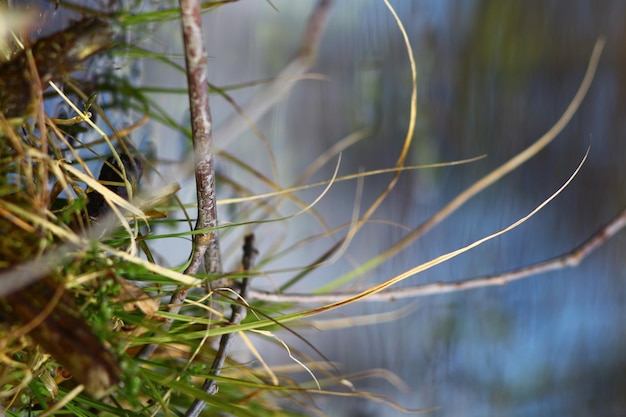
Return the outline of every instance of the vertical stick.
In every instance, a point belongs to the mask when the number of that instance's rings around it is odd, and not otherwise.
[[[185,273],[190,274],[197,273],[201,268],[204,259],[207,272],[211,274],[221,274],[221,258],[217,236],[215,229],[217,225],[217,213],[215,187],[214,156],[212,150],[212,121],[209,102],[207,56],[203,42],[200,7],[199,0],[180,0],[181,16],[184,47],[188,83],[193,145],[195,160],[195,172],[198,206],[197,220],[195,230],[203,232],[195,235],[191,261]]]
[[[201,232],[194,235],[192,253],[190,262],[184,273],[195,274],[201,271],[203,263],[208,274],[220,274],[222,270],[220,249],[216,231],[217,221],[214,162],[214,155],[212,151],[212,120],[209,102],[207,56],[203,42],[200,7],[198,0],[180,0],[181,18],[188,87],[195,166],[195,173],[198,209],[195,230]],[[187,294],[187,288],[179,287],[171,297],[169,312],[175,314],[179,312]],[[156,343],[143,346],[136,358],[147,360],[157,348]],[[166,332],[172,325],[174,320],[168,317],[160,329]]]
[[[226,361],[231,344],[236,333],[232,332],[223,334],[220,339],[219,347],[211,367],[209,374],[215,377],[219,376]],[[246,314],[245,302],[248,295],[248,278],[244,277],[241,281],[239,293],[238,297],[234,299],[231,308],[230,326],[239,324]],[[258,252],[255,246],[253,233],[244,237],[242,264],[243,271],[249,271],[253,268],[254,259]],[[197,399],[192,402],[184,417],[197,417],[204,409],[206,404],[202,399]],[[211,378],[207,378],[202,386],[202,390],[214,396],[218,391],[216,379]]]

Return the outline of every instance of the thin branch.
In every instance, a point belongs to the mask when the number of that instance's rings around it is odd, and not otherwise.
[[[195,171],[198,200],[198,217],[195,230],[203,230],[202,233],[194,235],[193,250],[190,262],[184,274],[194,274],[200,271],[203,261],[207,273],[217,275],[222,272],[219,244],[215,230],[217,223],[215,188],[215,177],[212,148],[212,123],[207,85],[208,79],[206,64],[207,58],[203,43],[199,4],[197,0],[180,0],[181,14],[188,80],[194,151],[196,160]],[[267,90],[256,97],[251,105],[253,116],[248,112],[251,120],[255,120],[263,114],[290,89],[297,77],[305,72],[313,62],[322,31],[327,21],[331,0],[319,0],[310,18],[300,52],[281,73],[278,78]],[[170,313],[178,313],[187,295],[188,287],[179,287],[170,300]],[[156,343],[144,346],[137,356],[141,359],[148,359],[157,348]],[[173,319],[167,319],[160,328],[166,332],[173,324]],[[242,124],[238,121],[231,123],[238,130]],[[235,133],[230,132],[224,137],[234,137]],[[219,288],[221,281],[212,283]]]
[[[429,284],[389,290],[374,294],[360,300],[372,302],[393,301],[405,298],[414,298],[487,287],[505,285],[514,281],[547,272],[577,266],[586,258],[620,231],[626,226],[626,208],[620,214],[581,245],[567,253],[552,259],[500,274],[481,277],[449,283],[439,282]],[[307,303],[316,304],[335,303],[357,295],[361,292],[350,293],[314,294],[279,294],[251,289],[249,293],[251,299],[273,302]]]
[[[199,272],[202,267],[203,259],[208,273],[213,274],[221,273],[221,256],[219,252],[219,244],[215,230],[217,226],[217,216],[215,186],[214,157],[212,149],[212,120],[209,102],[207,56],[203,41],[200,3],[196,0],[180,0],[182,30],[187,74],[194,154],[195,158],[195,172],[198,206],[197,222],[194,230],[204,231],[194,236],[193,251],[190,263],[185,273],[192,274]]]
[[[215,182],[214,155],[212,148],[212,119],[210,110],[208,84],[207,54],[204,48],[200,6],[198,0],[180,0],[181,18],[188,87],[195,166],[195,174],[198,208],[195,230],[201,232],[194,235],[191,259],[184,275],[193,275],[205,268],[207,273],[215,275],[222,273],[221,255],[216,231],[217,223],[217,212]],[[175,314],[179,312],[188,292],[188,287],[179,287],[171,297],[169,312]],[[149,344],[144,346],[137,356],[141,359],[148,359],[157,348],[157,344]],[[174,319],[166,319],[160,330],[167,331],[172,326]]]
[[[220,341],[219,347],[211,367],[209,374],[215,377],[219,376],[226,360],[230,346],[236,332],[222,334]],[[245,301],[248,296],[248,277],[242,279],[238,300],[234,299],[231,307],[232,311],[229,324],[234,325],[239,324],[246,314],[245,305]],[[242,265],[243,271],[250,271],[254,263],[254,259],[258,253],[254,243],[254,235],[249,233],[244,239]],[[203,410],[206,403],[202,400],[196,398],[185,415],[188,417],[194,417],[199,415]],[[215,379],[206,379],[201,390],[213,395],[219,391]]]
[[[216,132],[220,147],[225,148],[235,139],[255,122],[288,93],[293,86],[308,70],[315,61],[318,46],[326,24],[331,6],[332,0],[319,0],[310,16],[299,52],[289,63],[269,86],[243,106],[243,111],[246,116],[242,124],[241,112],[227,120]]]

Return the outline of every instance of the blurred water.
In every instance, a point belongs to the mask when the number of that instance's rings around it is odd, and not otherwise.
[[[399,285],[455,280],[496,273],[553,257],[578,245],[623,208],[625,133],[624,2],[476,0],[469,2],[425,0],[394,3],[413,43],[419,74],[418,126],[408,164],[431,163],[488,154],[484,160],[465,166],[406,173],[376,216],[414,228],[470,184],[532,143],[559,118],[580,84],[595,38],[605,34],[608,40],[594,84],[577,115],[555,142],[530,162],[468,203],[464,208],[388,262],[363,278],[372,284],[502,228],[526,214],[558,188],[574,170],[590,143],[592,151],[581,173],[560,197],[519,229]],[[413,303],[417,309],[394,323],[304,334],[346,373],[381,367],[397,373],[411,388],[404,394],[380,379],[354,383],[357,387],[385,394],[409,408],[440,406],[434,416],[479,416],[624,415],[624,320],[623,260],[624,237],[619,235],[575,269],[553,272],[503,286],[392,303],[362,304],[337,311],[334,317],[385,312]],[[315,157],[355,129],[371,127],[372,135],[344,153],[341,174],[393,166],[408,125],[410,86],[409,68],[401,36],[383,2],[344,0],[336,4],[313,71],[329,77],[324,81],[305,80],[259,124],[277,154],[278,182],[287,187]],[[207,14],[205,24],[211,82],[221,85],[275,76],[294,52],[313,2],[274,1],[277,12],[265,2],[240,2]],[[342,260],[315,273],[293,291],[312,289],[364,262],[408,233],[393,225],[371,224],[359,234]],[[254,227],[263,255],[279,240],[286,247],[322,229],[314,219],[304,216],[289,222]],[[350,221],[357,185],[344,183],[335,186],[317,208],[332,227]],[[320,399],[317,403],[332,416],[395,416],[401,413],[375,403],[358,400]],[[271,177],[272,167],[263,144],[249,132],[227,149]],[[305,264],[333,243],[330,238],[267,266],[267,270]],[[390,175],[365,179],[362,206],[367,207],[384,187]],[[183,83],[182,75],[171,76],[157,67],[146,70],[146,84]],[[161,128],[153,133],[161,155],[175,155],[173,133]],[[168,34],[179,29],[165,25],[155,35],[157,46],[179,52],[181,46]],[[211,105],[217,126],[234,111],[217,96]],[[186,103],[164,98],[177,121],[185,118]],[[223,160],[217,168],[241,181],[251,181]],[[222,221],[237,220],[234,211],[222,206]],[[253,89],[232,93],[240,103],[254,93]],[[237,248],[239,235],[225,236],[226,247]],[[334,168],[330,165],[313,179],[328,178]],[[284,214],[297,210],[285,204],[278,209]],[[310,202],[318,191],[299,194]],[[272,274],[276,281],[291,274]],[[286,354],[274,360],[288,363]]]

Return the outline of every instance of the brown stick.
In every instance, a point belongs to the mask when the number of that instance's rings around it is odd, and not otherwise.
[[[181,16],[185,57],[188,83],[193,145],[195,157],[195,173],[197,193],[198,209],[197,221],[195,230],[202,232],[194,236],[194,243],[191,261],[185,273],[192,274],[199,272],[204,259],[208,273],[213,274],[221,273],[221,258],[217,236],[215,229],[217,225],[217,215],[215,185],[214,158],[212,150],[212,119],[210,110],[208,85],[207,54],[204,47],[200,8],[199,2],[195,0],[180,0]]]
[[[254,128],[253,123],[261,118],[272,106],[285,97],[298,80],[307,72],[317,57],[317,49],[324,29],[327,22],[332,4],[332,0],[318,0],[309,18],[300,48],[296,56],[288,63],[271,84],[242,107],[244,111],[240,111],[228,120],[217,130],[216,135],[220,148],[224,149],[243,132],[249,128]]]
[[[219,347],[211,367],[209,374],[215,377],[220,375],[227,357],[229,349],[235,334],[235,331],[221,335]],[[246,311],[244,303],[248,294],[248,278],[244,277],[241,282],[238,299],[233,300],[231,317],[229,321],[230,325],[238,325],[245,316]],[[244,237],[242,264],[243,271],[250,271],[254,263],[254,260],[258,252],[254,243],[254,235],[250,234]],[[199,415],[205,407],[206,402],[197,398],[192,404],[185,415],[187,417],[194,417]],[[212,395],[216,394],[218,390],[216,379],[210,378],[205,380],[202,390]]]
[[[208,83],[207,54],[204,46],[201,20],[200,3],[196,0],[180,0],[181,18],[188,87],[195,166],[195,173],[198,209],[195,230],[201,232],[193,236],[193,245],[190,263],[184,273],[188,275],[199,273],[204,265],[207,273],[216,275],[222,272],[221,256],[216,229],[217,225],[217,211],[215,185],[214,156],[212,149],[212,119],[210,109]],[[186,297],[188,289],[180,286],[171,297],[169,312],[175,314],[179,312]],[[148,359],[157,348],[156,343],[144,346],[137,356],[141,359]],[[162,324],[162,330],[168,331],[174,320],[169,318]]]
[[[514,270],[500,274],[475,278],[466,280],[449,283],[438,282],[429,284],[384,291],[369,296],[360,300],[372,302],[391,301],[404,298],[414,298],[467,290],[471,289],[505,285],[516,280],[555,270],[578,266],[583,260],[626,226],[626,208],[621,213],[581,245],[569,252],[558,257]],[[250,298],[264,301],[321,304],[339,302],[355,296],[362,292],[348,293],[336,293],[316,295],[312,294],[279,294],[250,289],[249,294]]]

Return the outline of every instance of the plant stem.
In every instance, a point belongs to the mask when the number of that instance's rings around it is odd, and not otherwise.
[[[195,235],[191,261],[185,273],[192,274],[199,272],[204,261],[206,269],[209,274],[221,274],[221,255],[219,249],[219,243],[216,232],[217,220],[214,161],[214,155],[212,149],[212,119],[210,110],[208,84],[207,54],[204,47],[201,21],[200,4],[198,0],[180,0],[182,30],[188,83],[193,145],[195,157],[195,172],[198,207],[198,212],[195,230],[203,232]]]
[[[212,119],[210,109],[208,83],[207,55],[204,47],[201,20],[200,5],[197,0],[180,0],[181,18],[191,120],[195,167],[195,173],[198,209],[195,230],[201,232],[194,235],[192,252],[190,262],[184,273],[190,275],[200,272],[204,266],[208,274],[218,275],[222,273],[221,255],[216,231],[217,223],[217,211],[215,185],[214,156],[212,149]],[[188,287],[179,287],[171,297],[169,312],[175,314],[179,312],[186,297]],[[156,343],[144,346],[136,357],[147,360],[157,348]],[[163,324],[161,329],[167,332],[173,323],[173,319],[167,319]]]
[[[439,282],[384,291],[370,295],[359,300],[369,302],[388,302],[406,298],[414,298],[487,287],[492,286],[500,286],[538,274],[570,267],[576,267],[593,252],[626,227],[626,208],[621,213],[579,246],[560,256],[544,261],[499,274],[474,278],[462,281],[446,282]],[[337,303],[357,296],[360,292],[353,292],[317,294],[274,293],[251,289],[249,291],[250,298],[269,302],[314,304]]]
[[[222,335],[220,339],[220,344],[209,373],[213,376],[219,376],[227,357],[229,349],[236,332],[230,332]],[[241,282],[241,286],[238,297],[239,300],[233,300],[231,317],[229,321],[230,325],[238,325],[245,316],[245,301],[247,297],[248,289],[248,278],[244,277]],[[242,265],[244,271],[250,271],[253,265],[255,256],[258,252],[254,244],[254,235],[249,233],[244,239]],[[203,410],[206,404],[203,400],[197,399],[192,403],[185,416],[188,417],[197,417]],[[218,388],[215,379],[207,378],[202,386],[202,390],[212,395],[218,393]]]

